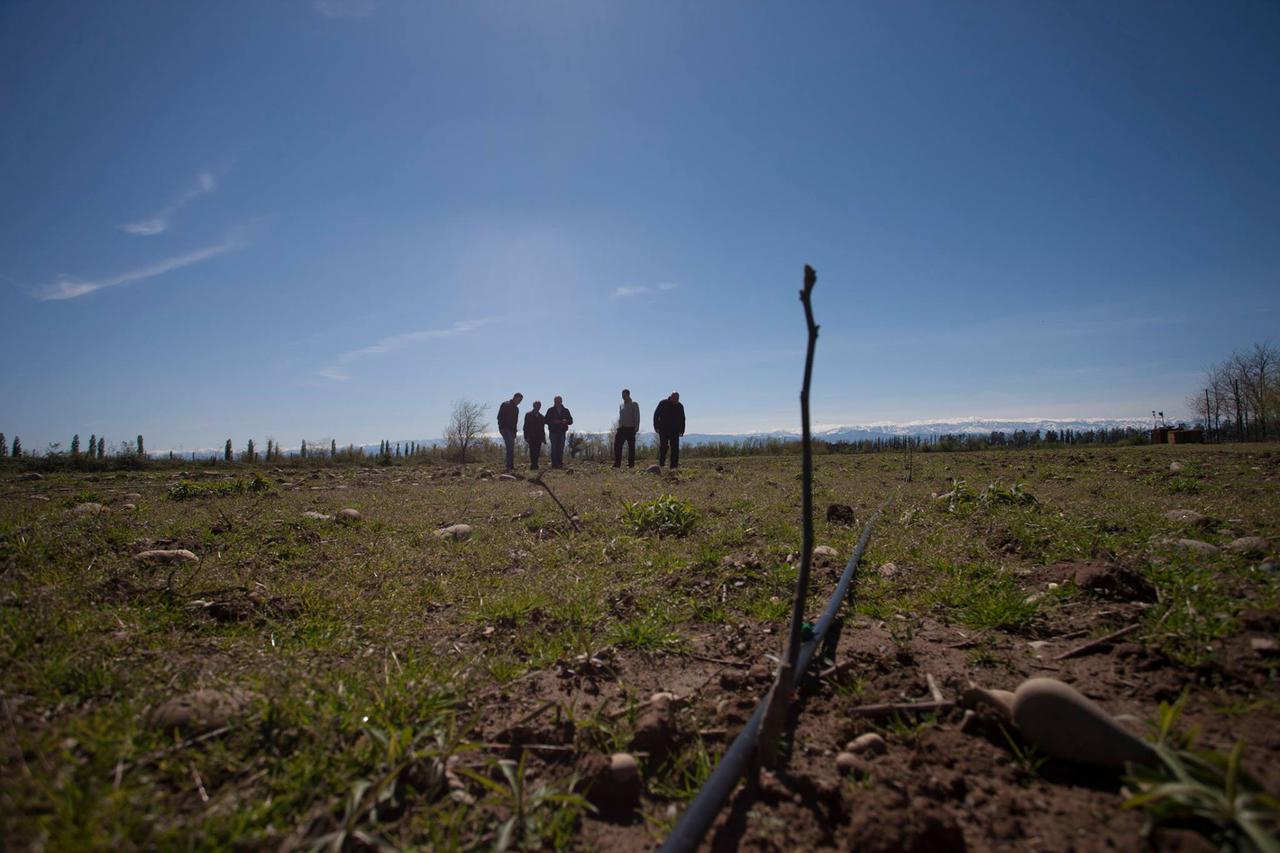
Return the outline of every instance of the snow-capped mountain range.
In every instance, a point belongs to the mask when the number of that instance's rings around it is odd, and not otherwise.
[[[1049,418],[1028,418],[1006,419],[972,417],[944,420],[930,420],[821,426],[814,429],[814,437],[826,441],[858,441],[878,438],[967,434],[1013,433],[1020,430],[1045,432],[1069,430],[1076,431],[1122,428],[1148,429],[1152,423],[1150,417],[1057,419]],[[754,439],[796,439],[800,434],[798,429],[732,433],[688,433],[682,440],[687,445],[721,442],[737,442]],[[430,446],[440,444],[439,439],[420,440],[419,445]],[[364,446],[367,453],[377,451],[378,444]],[[600,434],[586,431],[587,436]]]

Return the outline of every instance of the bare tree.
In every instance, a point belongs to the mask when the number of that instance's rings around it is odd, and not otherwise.
[[[1221,436],[1224,420],[1231,438],[1238,441],[1253,439],[1265,440],[1277,431],[1277,415],[1280,411],[1280,349],[1269,343],[1256,345],[1250,350],[1236,351],[1223,362],[1209,368],[1203,389],[1188,397],[1186,406]]]
[[[444,434],[448,447],[457,452],[461,464],[467,464],[467,452],[482,436],[486,407],[480,404],[464,400],[454,401],[450,420]]]

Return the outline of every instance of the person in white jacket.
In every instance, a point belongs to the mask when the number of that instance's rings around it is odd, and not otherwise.
[[[628,448],[628,467],[635,467],[635,455],[636,437],[640,421],[640,409],[638,403],[632,400],[628,389],[623,389],[622,394],[622,402],[619,408],[618,423],[614,441],[614,468],[619,468],[621,464],[623,443],[626,443]]]

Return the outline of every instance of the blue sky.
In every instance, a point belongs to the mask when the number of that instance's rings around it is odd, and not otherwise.
[[[1256,341],[1275,340],[1280,297],[1280,5],[1272,3],[432,3],[349,0],[205,3],[0,2],[0,430],[31,448],[95,432],[115,441],[143,432],[151,448],[203,448],[246,439],[369,441],[440,435],[452,400],[565,397],[582,428],[607,428],[623,385],[648,409],[673,388],[681,392],[694,432],[795,428],[805,328],[797,296],[804,262],[818,269],[814,421],[825,424],[972,416],[1123,416],[1177,410],[1207,364]]]

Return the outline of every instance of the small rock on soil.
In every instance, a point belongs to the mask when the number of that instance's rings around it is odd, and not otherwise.
[[[196,733],[212,730],[227,725],[247,711],[261,696],[253,692],[233,688],[229,690],[201,689],[170,699],[154,710],[149,719],[153,727],[163,730],[177,729],[185,733]]]
[[[851,525],[855,524],[855,514],[853,508],[848,505],[837,503],[833,503],[828,506],[826,514],[826,518],[829,523]]]
[[[1186,538],[1182,538],[1175,541],[1175,544],[1183,548],[1204,556],[1213,556],[1219,553],[1218,547],[1209,543],[1203,541]]]
[[[434,535],[438,538],[451,538],[455,540],[463,540],[467,539],[471,536],[473,529],[470,525],[464,524],[455,524],[437,530]]]
[[[1266,538],[1255,536],[1245,536],[1234,540],[1226,546],[1227,550],[1246,556],[1261,556],[1268,551],[1270,544]]]
[[[188,549],[149,549],[135,555],[134,559],[141,562],[160,563],[192,563],[200,561],[198,556]]]
[[[1196,511],[1187,509],[1174,509],[1165,513],[1165,518],[1173,523],[1189,526],[1194,526],[1207,527],[1212,523],[1212,519]]]

